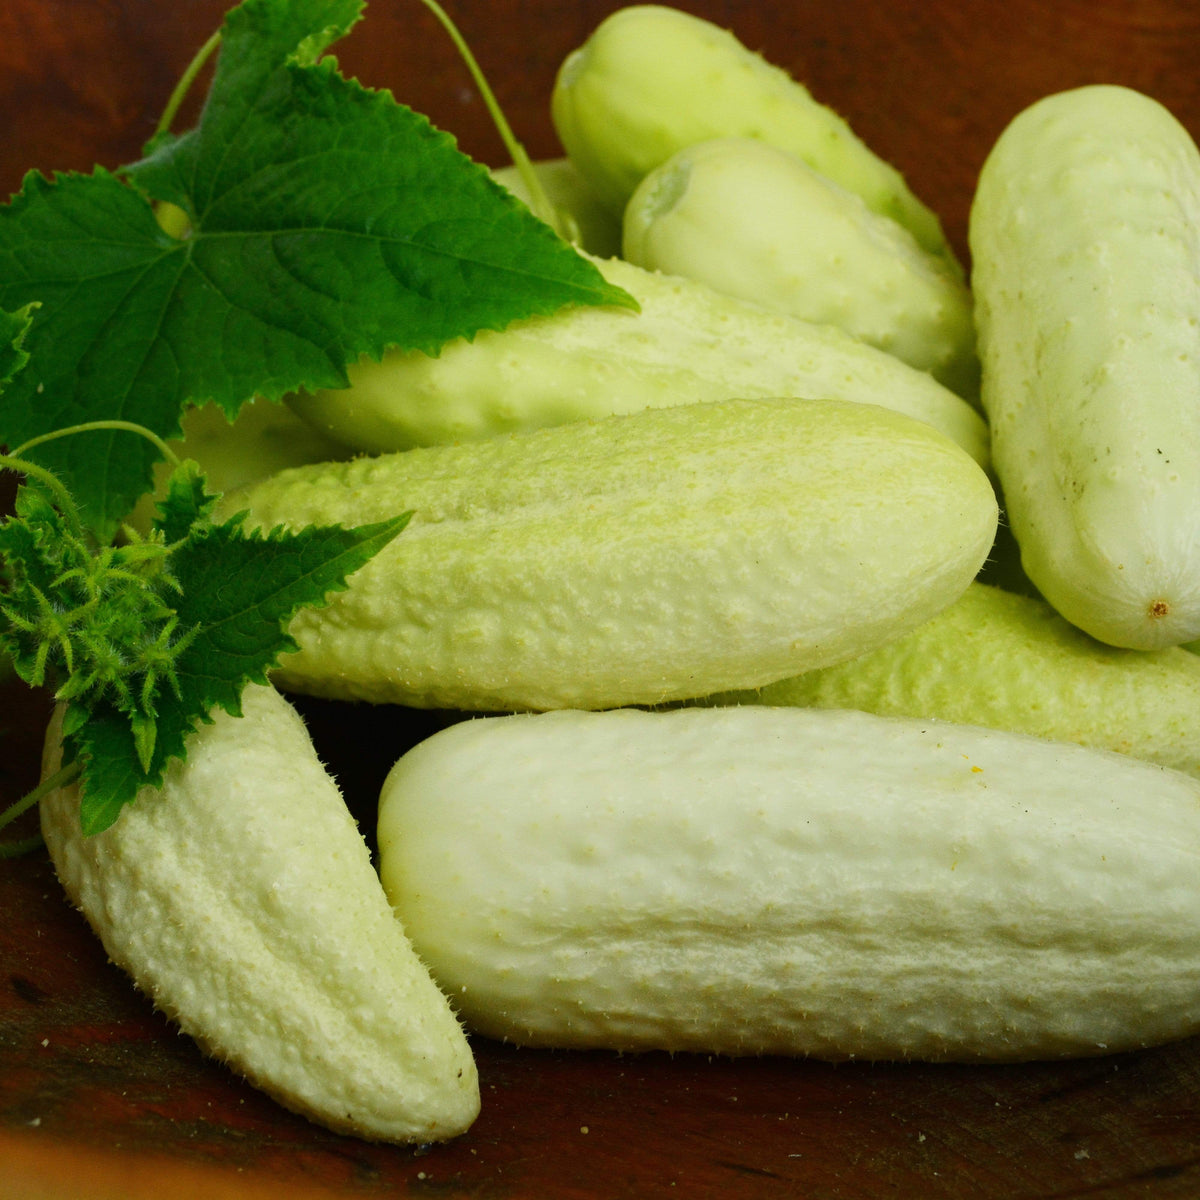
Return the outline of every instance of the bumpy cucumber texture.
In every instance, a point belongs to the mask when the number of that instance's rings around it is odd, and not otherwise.
[[[1195,885],[1195,848],[1200,842],[1200,780],[1123,756],[973,727],[852,712],[750,707],[505,716],[464,722],[437,734],[401,758],[384,784],[379,815],[382,880],[422,956],[477,1031],[527,1044],[816,1055],[824,1058],[1011,1060],[1113,1052],[1190,1034],[1200,1029],[1200,894]]]
[[[189,738],[187,761],[171,766],[161,789],[144,789],[105,832],[86,839],[80,829],[78,789],[58,789],[41,803],[42,831],[65,891],[92,924],[110,956],[164,1012],[205,1049],[285,1105],[330,1128],[376,1141],[419,1142],[449,1138],[466,1131],[479,1111],[479,1087],[473,1057],[457,1018],[417,957],[383,894],[365,843],[334,782],[319,761],[299,715],[278,692],[256,684],[245,691],[241,718],[219,711]],[[57,718],[47,737],[46,775],[55,768],[60,749]]]
[[[982,400],[990,420],[994,461],[1025,572],[1062,615],[1099,639],[1124,647],[1149,650],[1200,638],[1200,248],[1200,153],[1189,134],[1161,104],[1126,87],[1090,86],[1046,97],[1018,115],[1003,133],[984,164],[969,222],[982,375]]]
[[[689,698],[732,687],[751,687],[864,652],[927,619],[962,593],[986,556],[996,528],[997,508],[991,482],[970,456],[927,424],[868,404],[764,398],[656,409],[475,442],[291,470],[225,499],[230,513],[245,509],[256,526],[356,523],[413,510],[405,532],[358,572],[326,608],[303,610],[289,627],[301,648],[281,660],[280,686],[324,695],[462,709],[591,708]]]
[[[806,321],[722,293],[695,280],[650,272],[619,259],[596,261],[604,276],[636,297],[641,310],[593,307],[568,309],[449,343],[436,357],[417,352],[391,352],[379,363],[366,358],[350,367],[350,388],[293,396],[289,403],[317,429],[357,450],[375,453],[462,441],[643,409],[734,398],[788,396],[834,399],[882,405],[929,422],[963,446],[983,466],[991,454],[986,423],[972,405],[927,374],[833,326]]]

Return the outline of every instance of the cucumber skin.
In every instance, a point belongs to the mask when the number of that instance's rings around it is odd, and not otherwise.
[[[379,833],[383,885],[436,979],[457,999],[468,1029],[525,1045],[799,1054],[831,1059],[1021,1060],[1112,1053],[1189,1035],[1200,1029],[1200,895],[1195,886],[1200,827],[1200,783],[1187,776],[1119,755],[976,728],[842,711],[728,708],[521,715],[463,722],[433,736],[397,761],[380,794]]]
[[[370,1140],[417,1143],[452,1138],[470,1127],[481,1106],[475,1064],[459,1021],[417,957],[385,900],[368,849],[333,780],[320,764],[299,714],[273,689],[253,684],[243,693],[241,718],[218,710],[189,737],[187,762],[173,762],[160,789],[144,788],[110,828],[90,838],[81,834],[77,786],[54,790],[41,803],[41,829],[64,890],[93,927],[111,957],[157,1005],[203,1048],[286,1106],[327,1128]],[[58,767],[58,716],[47,735],[44,777]]]
[[[661,5],[630,5],[610,14],[559,67],[551,99],[551,118],[564,149],[597,194],[619,215],[642,178],[678,150],[711,137],[754,136],[793,154],[850,191],[860,194],[869,207],[907,227],[924,249],[944,259],[953,271],[961,270],[934,213],[912,193],[900,172],[869,149],[838,114],[813,98],[805,86],[743,45],[731,32],[701,18]]]
[[[1190,136],[1160,104],[1130,89],[1094,85],[1047,97],[1020,114],[1000,137],[983,167],[969,222],[984,404],[991,423],[994,463],[1027,575],[1063,615],[1095,637],[1119,646],[1150,650],[1200,637],[1200,175],[1200,157]]]
[[[859,709],[884,715],[926,717],[1014,731],[1124,753],[1200,777],[1200,658],[1177,646],[1152,652],[1128,650],[1101,644],[1068,622],[1043,600],[975,582],[955,602],[917,629],[858,658],[749,691],[709,697],[705,703]]]
[[[390,352],[380,363],[365,358],[350,367],[351,388],[291,396],[289,404],[321,432],[363,452],[377,453],[470,440],[597,417],[708,400],[769,396],[824,398],[880,404],[929,422],[963,446],[983,467],[989,465],[990,445],[986,422],[971,404],[927,375],[833,327],[801,321],[722,294],[695,281],[649,272],[619,259],[595,260],[604,277],[636,297],[642,311],[590,306],[523,321],[448,344],[436,358],[419,352]]]
[[[728,688],[750,687],[863,652],[926,619],[962,593],[989,552],[998,514],[991,482],[967,454],[927,425],[872,405],[763,398],[657,409],[477,442],[288,471],[224,500],[227,513],[246,509],[254,526],[357,523],[414,509],[403,535],[373,558],[325,608],[300,612],[289,627],[301,650],[282,657],[276,679],[284,689],[416,706],[479,710],[606,707],[689,698]]]
[[[810,321],[831,324],[923,371],[977,405],[979,370],[970,293],[959,275],[921,247],[901,225],[870,210],[860,197],[819,174],[796,157],[754,138],[719,138],[684,147],[643,178],[626,206],[623,224],[624,259],[646,269],[696,279],[730,295]]]

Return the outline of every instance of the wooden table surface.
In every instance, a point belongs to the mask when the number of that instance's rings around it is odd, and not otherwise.
[[[801,1061],[529,1052],[477,1041],[484,1110],[473,1130],[453,1144],[426,1149],[385,1147],[333,1135],[287,1113],[203,1056],[134,991],[63,897],[44,853],[0,866],[0,1198],[426,1195],[448,1197],[1047,1197],[1200,1197],[1200,1041],[1111,1058],[1026,1066],[832,1065]],[[994,138],[1016,111],[1045,93],[1087,82],[1120,82],[1148,91],[1200,136],[1200,5],[1193,0],[842,1],[832,5],[704,0],[683,7],[724,24],[808,83],[939,210],[960,253],[975,175]],[[0,9],[0,189],[11,194],[28,168],[90,170],[136,158],[181,67],[223,14],[222,0],[5,0]],[[556,64],[616,4],[603,0],[464,0],[449,5],[533,156],[557,154],[546,105]],[[476,94],[440,31],[416,0],[373,0],[365,21],[338,50],[345,70],[424,111],[485,163],[504,161]],[[368,825],[377,785],[394,756],[443,717],[306,702],[304,707],[323,755],[339,775],[351,805]],[[33,780],[47,701],[9,683],[0,688],[0,804],[16,798]]]

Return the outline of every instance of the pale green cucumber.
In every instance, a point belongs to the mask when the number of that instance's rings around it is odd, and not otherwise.
[[[990,443],[984,418],[966,401],[921,372],[831,326],[801,321],[722,294],[695,281],[653,273],[613,258],[595,261],[605,277],[636,296],[642,311],[590,306],[518,322],[499,332],[485,332],[447,345],[437,357],[414,352],[392,352],[379,363],[366,358],[350,368],[350,388],[291,397],[291,406],[318,429],[352,447],[373,453],[480,438],[582,419],[700,401],[761,396],[792,396],[849,400],[883,405],[931,423],[956,441],[983,465],[987,463]]]
[[[815,100],[805,86],[743,45],[731,32],[701,18],[663,5],[632,5],[610,14],[560,66],[551,98],[551,115],[562,146],[599,196],[619,215],[641,179],[680,148],[715,137],[752,136],[786,150],[850,191],[859,194],[871,209],[904,225],[924,248],[958,267],[935,214],[914,195],[899,171],[868,148],[840,115]]]
[[[977,403],[979,375],[970,293],[959,275],[947,269],[945,262],[921,248],[907,229],[869,209],[860,197],[826,178],[793,155],[753,138],[720,138],[686,146],[649,173],[634,192],[623,215],[623,256],[640,267],[695,279],[726,293],[810,321],[831,324],[933,376],[952,390]]]
[[[244,692],[242,718],[218,711],[189,737],[187,761],[172,764],[160,789],[145,788],[105,832],[86,838],[80,829],[80,795],[76,786],[55,790],[41,804],[41,829],[64,889],[98,934],[108,954],[164,1012],[207,1051],[288,1107],[334,1130],[377,1141],[424,1142],[454,1137],[472,1125],[480,1103],[475,1063],[458,1019],[416,955],[382,892],[367,846],[294,709],[271,688],[253,685]],[[47,736],[45,776],[58,768],[58,715]]]
[[[917,629],[856,659],[768,685],[758,690],[711,697],[709,703],[782,705],[859,709],[881,714],[930,717],[1009,730],[1121,752],[1200,776],[1200,659],[1178,646],[1150,652],[1120,649],[1096,641],[1062,618],[1044,601],[974,582],[960,599]]]
[[[969,222],[984,404],[990,419],[995,465],[1026,573],[1062,615],[1099,639],[1121,646],[1150,650],[1200,638],[1200,154],[1188,133],[1162,105],[1130,89],[1092,85],[1047,97],[1017,116],[1000,137],[983,167]]]
[[[843,711],[746,707],[501,716],[460,723],[419,744],[396,763],[381,792],[378,831],[383,885],[420,954],[474,1031],[521,1044],[810,1055],[831,1059],[1018,1060],[1116,1052],[1200,1032],[1200,780],[1125,756],[969,726]]]
[[[566,156],[534,161],[530,164],[547,198],[572,235],[571,240],[587,252],[602,257],[610,257],[621,253],[621,220],[601,203],[572,162]],[[491,170],[492,177],[525,203],[530,204],[532,197],[517,165],[513,164]]]
[[[658,409],[470,443],[287,471],[225,501],[228,512],[247,509],[256,526],[359,523],[413,509],[405,534],[374,557],[325,608],[300,612],[290,626],[300,651],[283,656],[276,680],[286,689],[418,706],[475,709],[597,708],[696,697],[727,688],[750,687],[857,654],[915,627],[962,593],[987,555],[998,514],[990,480],[968,455],[930,426],[874,405],[762,398]]]

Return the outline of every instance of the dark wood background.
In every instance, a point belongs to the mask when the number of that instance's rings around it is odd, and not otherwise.
[[[841,112],[865,141],[905,172],[917,193],[940,212],[957,249],[965,251],[966,215],[979,166],[998,133],[1018,110],[1050,91],[1092,82],[1120,83],[1143,89],[1168,106],[1195,133],[1200,125],[1200,4],[1185,0],[871,0],[818,4],[810,0],[694,0],[677,6],[732,28],[743,41],[804,81],[817,98]],[[4,0],[0,19],[0,195],[16,190],[26,169],[88,169],[98,162],[111,167],[136,157],[181,69],[229,6],[220,0]],[[463,0],[445,5],[468,39],[518,135],[535,157],[559,153],[548,115],[548,96],[557,65],[617,3],[610,0]],[[418,0],[372,0],[365,18],[335,50],[346,71],[371,86],[384,87],[458,137],[464,150],[492,166],[506,160],[474,88],[440,28]]]
[[[907,1066],[526,1052],[477,1042],[485,1108],[473,1131],[452,1145],[421,1150],[375,1146],[332,1135],[278,1109],[178,1036],[108,963],[90,931],[63,900],[44,854],[0,866],[0,1197],[318,1196],[575,1197],[1195,1197],[1200,1195],[1200,1044],[1195,1041],[1114,1058],[1002,1068]],[[967,212],[977,172],[994,138],[1016,111],[1045,93],[1088,82],[1120,82],[1152,93],[1200,136],[1200,5],[1193,0],[910,0],[771,3],[709,0],[681,6],[727,25],[848,117],[859,134],[906,173],[917,192],[941,213],[952,241],[964,257]],[[181,69],[225,11],[221,0],[5,0],[0,7],[0,192],[16,191],[25,172],[113,166],[136,157]],[[558,153],[546,105],[556,65],[615,4],[601,0],[451,0],[449,7],[479,57],[515,129],[535,157]],[[505,161],[478,97],[442,32],[416,0],[373,0],[366,19],[338,49],[345,70],[426,113],[484,163]],[[307,703],[304,710],[355,811],[369,823],[374,790],[393,757],[441,718]],[[9,683],[0,687],[0,803],[14,799],[33,781],[46,700]]]

